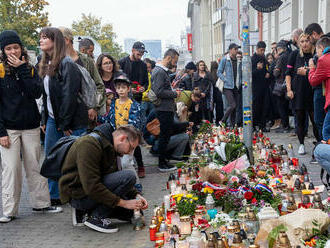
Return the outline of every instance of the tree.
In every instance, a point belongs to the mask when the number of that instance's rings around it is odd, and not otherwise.
[[[90,36],[96,40],[101,46],[103,52],[108,52],[113,56],[118,59],[125,56],[126,54],[122,52],[122,47],[115,41],[116,35],[113,30],[113,26],[109,23],[102,25],[102,18],[99,18],[90,14],[88,15],[82,14],[82,19],[76,22],[74,21],[72,25],[72,31],[74,35]]]
[[[41,28],[49,25],[48,17],[48,13],[44,11],[44,7],[50,3],[44,0],[0,0],[0,30],[11,29],[17,31],[23,43],[27,48],[32,49],[36,49],[39,39],[39,32]]]

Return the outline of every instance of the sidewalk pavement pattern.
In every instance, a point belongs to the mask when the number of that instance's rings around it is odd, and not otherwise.
[[[140,181],[143,184],[144,194],[149,203],[149,209],[145,211],[146,222],[147,226],[141,231],[134,231],[132,225],[127,223],[119,223],[119,232],[114,234],[105,234],[93,231],[87,227],[72,227],[71,209],[69,205],[63,206],[63,213],[57,214],[38,214],[32,213],[32,209],[28,195],[26,181],[24,181],[18,218],[7,224],[0,224],[0,248],[34,248],[38,247],[57,248],[113,248],[144,248],[153,247],[153,243],[149,241],[148,225],[152,216],[153,208],[163,201],[163,196],[167,193],[166,188],[166,182],[168,178],[168,174],[164,173],[159,173],[156,165],[157,159],[151,156],[147,150],[143,149],[143,154],[146,167],[146,177]],[[320,170],[320,166],[310,164],[311,154],[313,147],[313,138],[306,138],[305,143],[306,155],[298,157],[301,162],[305,163],[307,167],[314,185],[322,185],[319,176]],[[295,154],[297,154],[298,145],[298,141],[297,137],[291,137],[287,134],[276,134],[273,132],[265,134],[270,138],[273,143],[287,147],[289,143],[293,144]],[[0,213],[2,213],[1,200],[0,196]]]

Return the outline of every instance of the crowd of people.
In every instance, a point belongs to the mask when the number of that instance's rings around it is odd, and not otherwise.
[[[162,173],[177,169],[168,160],[186,160],[190,153],[190,136],[196,132],[204,120],[220,125],[243,126],[242,109],[242,53],[239,45],[232,43],[221,59],[212,62],[209,69],[203,60],[187,63],[183,70],[177,70],[178,52],[174,49],[167,49],[161,61],[156,62],[142,56],[147,52],[143,42],[134,42],[131,54],[117,61],[111,54],[103,53],[94,61],[94,43],[89,39],[81,39],[78,52],[74,48],[72,31],[67,28],[44,27],[40,33],[40,48],[42,52],[35,66],[30,60],[17,32],[5,29],[0,35],[1,56],[0,73],[0,135],[2,170],[2,197],[3,215],[0,219],[0,223],[10,222],[17,216],[22,184],[22,164],[25,169],[28,186],[34,211],[42,213],[57,213],[62,211],[61,205],[69,202],[73,210],[73,225],[78,226],[83,224],[95,230],[108,233],[117,232],[118,228],[109,221],[109,217],[130,221],[135,211],[141,211],[148,207],[148,201],[142,197],[142,186],[138,179],[146,176],[141,148],[146,142],[150,147],[150,153],[158,157],[158,168]],[[324,34],[319,24],[313,23],[304,30],[298,29],[293,31],[291,41],[281,40],[272,44],[271,53],[265,55],[266,43],[259,41],[252,59],[253,129],[266,132],[270,130],[297,135],[300,145],[297,153],[305,155],[304,140],[311,121],[316,142],[327,144],[330,140],[330,116],[327,111],[330,103],[329,65],[330,37]],[[52,148],[60,139],[71,135],[80,136],[69,149],[62,166],[62,175],[59,181],[47,180],[40,175],[40,145],[43,141],[45,157],[49,154]],[[326,146],[316,150],[316,158],[330,171]],[[82,85],[92,81],[96,95],[86,97],[82,93]],[[138,171],[126,169],[124,156],[132,158]],[[294,117],[294,128],[290,128],[289,115]],[[42,96],[41,107],[38,110],[37,102]],[[44,141],[39,138],[44,132]]]

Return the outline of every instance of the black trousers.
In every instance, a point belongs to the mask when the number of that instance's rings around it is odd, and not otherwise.
[[[286,96],[274,96],[276,100],[276,103],[281,120],[281,124],[283,128],[287,128],[289,125],[289,101],[284,97]]]
[[[213,97],[215,106],[215,110],[216,114],[215,119],[217,125],[222,119],[224,114],[223,107],[224,109],[223,105],[222,94],[218,88],[216,87],[214,87],[214,93]]]
[[[89,212],[93,216],[101,218],[108,218],[112,217],[117,219],[129,221],[133,215],[133,210],[131,210],[120,207],[111,208],[94,200],[88,196],[80,199],[72,199],[70,202],[71,206],[79,210]],[[110,190],[114,194],[125,200],[133,199],[130,194],[136,182],[136,177],[134,172],[127,170],[122,170],[124,171],[119,171],[109,174],[104,175],[102,182],[106,188]]]
[[[189,122],[175,122],[174,119],[174,112],[166,111],[157,111],[156,114],[158,119],[160,123],[159,146],[158,144],[159,158],[159,163],[162,163],[166,161],[167,153],[167,146],[169,142],[171,136],[177,134],[184,132],[189,125]]]
[[[138,167],[144,167],[143,158],[142,159],[142,154],[140,146],[139,147],[138,145],[134,151],[134,156],[136,160]]]
[[[260,128],[264,128],[266,125],[267,118],[269,110],[269,96],[267,90],[267,89],[262,90],[260,89],[254,92],[253,93],[253,127],[257,126]]]
[[[316,125],[314,121],[314,114],[312,110],[307,110],[309,111],[303,110],[296,110],[297,124],[297,134],[300,144],[304,144],[304,140],[306,132],[305,131],[306,117],[306,113],[308,113],[310,120],[312,124],[314,136],[315,136],[316,140],[320,140],[319,135],[319,133]]]
[[[164,111],[157,111],[157,117],[160,123],[160,127],[159,144],[159,163],[161,163],[165,162],[166,158],[166,150],[170,137],[170,133],[172,132],[174,123],[174,112]]]

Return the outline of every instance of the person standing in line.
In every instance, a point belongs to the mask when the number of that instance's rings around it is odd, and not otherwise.
[[[320,85],[313,86],[313,93],[314,115],[314,120],[316,125],[318,129],[320,139],[323,135],[322,133],[323,125],[326,113],[323,108],[325,104],[326,100],[322,89],[322,84],[318,84]],[[310,35],[311,42],[316,46],[316,42],[320,39],[322,35],[324,35],[323,31],[320,25],[316,23],[312,23],[306,27],[305,32],[306,34]]]
[[[223,108],[222,94],[218,87],[216,87],[216,83],[218,79],[217,70],[218,72],[218,64],[215,60],[211,62],[210,71],[213,82],[213,98],[215,106],[215,113],[216,113],[215,117],[215,121],[216,125],[219,125],[219,123],[223,117],[224,113]]]
[[[87,131],[88,121],[88,114],[86,105],[82,101],[78,101],[78,97],[81,87],[82,76],[78,67],[72,59],[66,56],[66,46],[64,37],[62,33],[58,28],[50,27],[44,27],[40,33],[40,47],[43,53],[39,66],[39,75],[42,79],[44,88],[43,95],[44,113],[42,127],[45,133],[45,155],[47,156],[50,150],[61,137],[72,135],[79,136]],[[58,182],[48,179],[52,205],[60,204],[58,186]]]
[[[330,137],[330,114],[329,110],[330,102],[330,37],[325,36],[317,41],[316,46],[317,54],[319,59],[318,60],[317,65],[315,65],[313,60],[309,60],[309,66],[310,70],[308,74],[309,81],[312,86],[317,86],[320,84],[324,84],[325,90],[325,94],[326,102],[323,107],[326,112],[326,116],[324,121],[322,135],[323,133],[323,143],[329,143]]]
[[[160,171],[163,172],[172,171],[176,169],[176,167],[172,165],[168,164],[166,159],[167,151],[167,147],[169,140],[170,136],[173,135],[173,131],[175,128],[174,118],[174,114],[176,107],[174,99],[180,96],[181,92],[178,90],[174,91],[171,85],[171,82],[169,74],[171,68],[177,65],[179,54],[176,50],[172,49],[168,49],[165,53],[163,59],[161,63],[157,64],[152,74],[152,78],[151,79],[153,83],[151,88],[152,90],[160,101],[160,104],[155,105],[156,114],[160,124],[159,147],[159,159],[158,166]]]
[[[286,133],[290,132],[289,121],[289,102],[286,97],[286,91],[284,90],[280,92],[276,92],[272,91],[273,93],[273,97],[275,98],[275,102],[277,106],[278,111],[281,118],[279,123],[281,123],[281,126],[279,125],[275,128],[276,132],[281,133]],[[287,63],[289,58],[290,52],[287,48],[288,46],[288,42],[284,40],[282,40],[277,43],[277,48],[279,56],[279,57],[276,62],[275,69],[273,70],[273,74],[275,78],[276,83],[282,85],[285,83],[285,75],[287,68]]]
[[[238,71],[242,72],[242,64],[238,65],[237,57],[238,49],[241,47],[234,43],[230,44],[228,49],[229,53],[223,57],[219,64],[218,72],[218,76],[224,83],[223,89],[223,93],[227,101],[228,106],[224,115],[221,121],[226,124],[228,119],[230,118],[230,126],[233,127],[236,123],[236,111],[238,100],[239,93],[238,91],[242,81],[242,77],[237,77]],[[242,76],[242,73],[239,74]]]
[[[148,73],[146,64],[141,60],[142,56],[147,52],[143,43],[138,41],[133,44],[132,50],[132,54],[119,60],[119,64],[121,69],[127,76],[132,83],[133,84],[138,84],[139,87],[132,87],[131,91],[133,94],[133,99],[142,105],[142,97],[143,93],[148,87],[149,80],[148,79]],[[140,146],[135,149],[134,154],[138,167],[138,174],[140,178],[145,177],[145,170]],[[146,110],[142,109],[143,113],[145,117],[145,111]]]
[[[188,62],[185,66],[184,74],[183,75],[179,83],[179,88],[183,90],[193,91],[193,75],[197,70],[197,68],[194,62]]]
[[[115,92],[115,96],[118,97],[117,93],[115,88],[114,79],[124,73],[119,69],[119,65],[115,58],[113,58],[110,54],[104,53],[103,53],[97,58],[96,65],[97,69],[102,79],[104,85],[106,89],[110,89],[113,92]]]
[[[306,116],[306,111],[308,114],[313,127],[313,132],[316,139],[319,140],[319,133],[314,121],[313,100],[313,93],[311,85],[309,84],[308,77],[307,68],[308,70],[309,61],[313,56],[315,48],[310,39],[310,37],[308,34],[302,33],[299,39],[299,50],[293,51],[290,55],[287,66],[286,77],[287,95],[292,101],[293,108],[296,112],[297,122],[297,134],[300,144],[298,150],[298,155],[302,155],[306,154],[304,145]]]
[[[94,59],[94,46],[95,46],[93,41],[92,40],[88,38],[84,38],[79,41],[79,52],[87,55],[91,58]]]
[[[263,41],[258,41],[256,51],[251,58],[252,62],[252,84],[253,102],[252,100],[253,108],[253,125],[255,129],[258,126],[261,131],[265,132],[269,132],[269,128],[266,128],[266,123],[267,113],[269,109],[268,99],[267,98],[267,94],[269,87],[269,81],[270,75],[267,69],[268,67],[268,63],[266,59],[264,53],[265,55],[266,43]]]
[[[211,112],[213,108],[213,81],[210,73],[204,61],[200,60],[196,65],[197,69],[193,76],[193,89],[198,88],[201,92],[202,100],[201,98],[200,106],[200,110],[202,115],[202,119],[205,120],[212,122],[211,117]]]
[[[96,121],[98,113],[103,112],[100,110],[104,108],[106,99],[105,96],[105,88],[101,78],[96,67],[93,59],[87,55],[83,53],[76,51],[73,47],[73,35],[70,29],[63,27],[59,27],[64,37],[66,46],[66,55],[72,59],[75,63],[85,68],[89,73],[91,77],[94,81],[96,85],[98,94],[97,104],[95,107],[88,109],[89,125],[89,130],[92,130],[96,125]],[[103,114],[105,113],[100,113]]]
[[[47,180],[40,175],[40,116],[36,101],[41,96],[42,90],[41,82],[36,70],[29,62],[29,58],[19,37],[15,31],[9,30],[5,30],[0,35],[1,60],[0,69],[0,147],[2,167],[2,207],[3,215],[0,219],[0,223],[7,223],[13,220],[17,215],[21,195],[22,181],[22,166],[24,166],[29,191],[33,208],[33,212],[42,213],[57,213],[63,210],[59,207],[52,207],[48,190]]]

